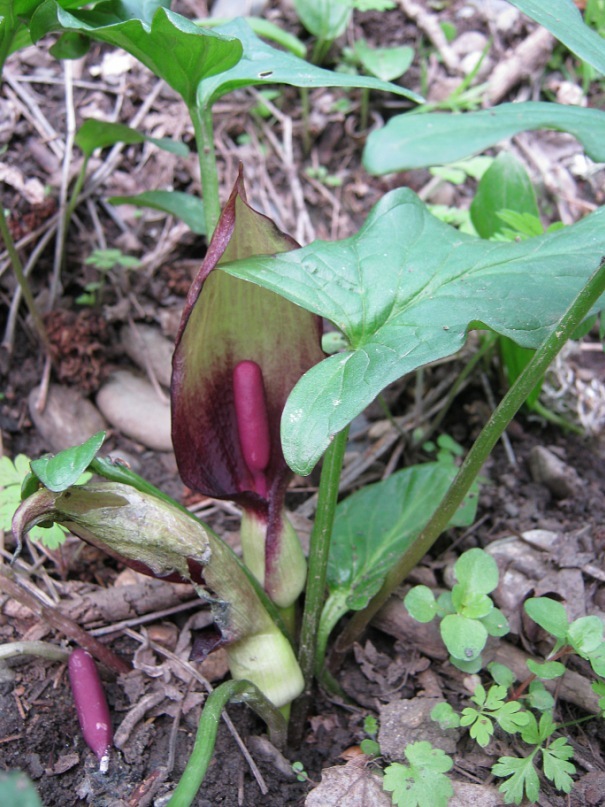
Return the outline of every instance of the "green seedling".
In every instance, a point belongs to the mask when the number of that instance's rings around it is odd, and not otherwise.
[[[299,761],[292,762],[292,770],[296,777],[297,781],[301,782],[305,782],[309,780],[309,776],[304,767],[303,763]]]
[[[373,715],[369,715],[364,718],[363,729],[367,737],[362,740],[360,744],[361,751],[367,756],[374,758],[380,756],[381,752],[380,746],[377,741],[378,727],[378,721]]]
[[[488,595],[498,586],[498,568],[492,557],[480,549],[471,549],[464,553],[455,564],[454,571],[457,581],[452,590],[436,598],[427,586],[414,586],[406,595],[404,603],[411,616],[421,622],[429,622],[436,616],[441,618],[440,627],[441,635],[450,655],[450,662],[463,671],[472,673],[477,672],[482,668],[481,654],[489,636],[501,637],[508,632],[508,624],[504,615],[493,603]]]
[[[386,768],[384,774],[383,789],[391,793],[392,802],[399,807],[446,807],[454,792],[450,781],[446,774],[453,766],[453,760],[440,749],[434,748],[429,742],[419,741],[408,745],[404,751],[408,764],[394,763]]]
[[[100,272],[101,280],[85,283],[85,293],[76,298],[77,304],[93,306],[97,304],[101,298],[108,278],[116,270],[132,270],[141,266],[141,261],[133,256],[124,255],[119,249],[97,249],[85,260],[85,264],[94,266]]]
[[[316,179],[327,187],[333,188],[342,186],[343,182],[342,178],[334,174],[330,174],[325,166],[309,166],[305,169],[305,173],[309,178]]]
[[[506,700],[508,692],[504,686],[493,685],[488,692],[479,683],[471,700],[479,708],[469,707],[463,709],[460,720],[460,726],[469,728],[470,735],[482,747],[487,747],[494,733],[494,724],[497,723],[506,733],[514,733],[528,724],[529,714],[523,710],[520,703]]]
[[[393,81],[402,77],[411,65],[414,57],[414,49],[408,46],[384,48],[373,48],[363,39],[358,39],[352,48],[344,48],[343,53],[343,62],[340,68],[347,72],[355,72],[359,69],[363,72],[385,81]],[[361,97],[361,131],[367,129],[368,119],[369,90],[364,88]]]
[[[492,766],[492,774],[505,779],[499,789],[504,795],[504,804],[521,804],[524,798],[534,803],[539,799],[540,784],[537,763],[541,754],[543,775],[560,791],[569,794],[573,785],[572,775],[575,771],[572,748],[564,737],[551,738],[564,727],[555,723],[552,716],[554,700],[541,682],[559,678],[566,669],[559,659],[575,654],[589,661],[595,673],[601,677],[605,672],[605,643],[603,639],[603,622],[597,617],[583,617],[570,622],[563,606],[550,598],[534,598],[527,600],[524,607],[529,616],[555,639],[553,650],[545,662],[527,661],[530,676],[514,689],[515,678],[510,669],[501,664],[491,664],[488,669],[496,683],[488,690],[478,683],[470,701],[475,705],[464,707],[459,715],[448,702],[439,703],[432,709],[431,716],[443,730],[461,727],[468,728],[470,735],[483,749],[490,744],[497,728],[509,735],[518,736],[530,749],[528,755],[519,757],[503,756]],[[426,622],[430,613],[437,610],[436,602],[430,591],[426,594],[425,587],[417,587],[409,593],[416,592],[411,598],[413,608]],[[602,710],[605,705],[605,687],[601,679],[592,684]],[[481,567],[473,563],[471,558],[465,561],[462,578],[471,581],[470,569],[479,574]],[[533,711],[542,713],[538,720]],[[525,700],[528,708],[524,708],[521,698]]]

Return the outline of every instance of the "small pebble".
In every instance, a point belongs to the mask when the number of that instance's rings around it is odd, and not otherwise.
[[[576,471],[561,460],[551,451],[542,446],[536,446],[530,451],[529,462],[530,471],[533,480],[547,488],[556,498],[563,499],[573,497],[581,483]]]
[[[411,742],[426,741],[450,754],[455,752],[457,743],[461,733],[461,729],[442,730],[437,722],[433,721],[430,716],[430,711],[443,699],[437,698],[429,698],[417,697],[410,700],[397,700],[380,707],[380,726],[378,740],[382,753],[389,759],[403,759],[406,746]]]
[[[106,422],[94,405],[75,388],[56,384],[50,384],[45,409],[39,412],[37,406],[41,387],[34,388],[29,395],[29,410],[32,421],[52,452],[58,452],[84,442],[94,434],[107,428]]]
[[[172,451],[170,411],[169,403],[162,402],[157,393],[148,381],[124,369],[115,372],[99,392],[96,400],[98,407],[110,423],[125,435],[151,449],[159,451]]]
[[[172,364],[172,355],[174,351],[174,344],[163,336],[160,330],[152,326],[141,324],[137,324],[133,326],[125,326],[121,331],[120,335],[122,345],[126,353],[143,372],[147,371],[148,363],[160,384],[167,388],[170,388]]]

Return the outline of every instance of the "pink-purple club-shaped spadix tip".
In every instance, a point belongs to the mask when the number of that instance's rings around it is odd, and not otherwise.
[[[271,447],[268,417],[262,371],[257,363],[249,360],[237,363],[233,372],[234,401],[239,439],[244,460],[253,477],[256,492],[265,499],[268,495],[267,482],[264,472],[269,464]]]

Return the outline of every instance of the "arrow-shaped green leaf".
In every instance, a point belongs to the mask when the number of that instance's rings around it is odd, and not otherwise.
[[[237,38],[243,44],[243,56],[235,66],[223,73],[204,79],[200,87],[199,106],[208,107],[223,95],[238,88],[255,85],[270,84],[285,84],[300,87],[345,87],[366,88],[399,94],[418,102],[423,101],[419,95],[403,87],[368,76],[348,75],[317,67],[291,54],[272,47],[256,36],[247,22],[241,18],[212,29],[225,37]]]
[[[98,4],[91,10],[67,12],[54,0],[46,0],[33,16],[30,30],[34,41],[53,31],[76,32],[122,48],[134,56],[179,93],[189,107],[195,105],[198,86],[202,79],[229,69],[239,60],[242,52],[241,44],[236,39],[227,39],[213,31],[202,29],[186,18],[165,8],[170,3],[159,0],[112,0]]]
[[[546,28],[577,56],[605,74],[605,43],[599,34],[584,24],[582,17],[577,7],[569,0],[550,0],[546,3],[542,0],[509,0],[510,3]]]
[[[401,189],[390,192],[376,205],[358,234],[344,241],[331,243],[318,241],[302,249],[270,257],[255,257],[220,267],[235,276],[253,281],[334,322],[349,340],[350,350],[329,357],[304,375],[291,394],[282,416],[282,441],[286,460],[297,473],[307,474],[313,468],[334,435],[363,410],[386,385],[414,369],[460,350],[469,328],[488,327],[526,347],[537,347],[546,337],[605,254],[605,207],[572,226],[518,243],[489,242],[465,235],[435,219],[412,191]]]
[[[363,158],[365,168],[372,174],[381,174],[421,167],[451,163],[482,151],[498,142],[525,130],[552,129],[569,132],[582,143],[587,154],[597,162],[605,161],[605,111],[543,102],[501,104],[491,109],[461,114],[445,113],[405,114],[392,117],[385,127],[369,134]]]

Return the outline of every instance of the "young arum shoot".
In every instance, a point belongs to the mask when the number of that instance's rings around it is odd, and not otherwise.
[[[70,683],[80,725],[84,739],[98,759],[100,772],[107,773],[109,765],[109,750],[112,744],[113,738],[111,719],[104,691],[95,662],[90,654],[82,649],[75,649],[69,659],[68,666]]]

